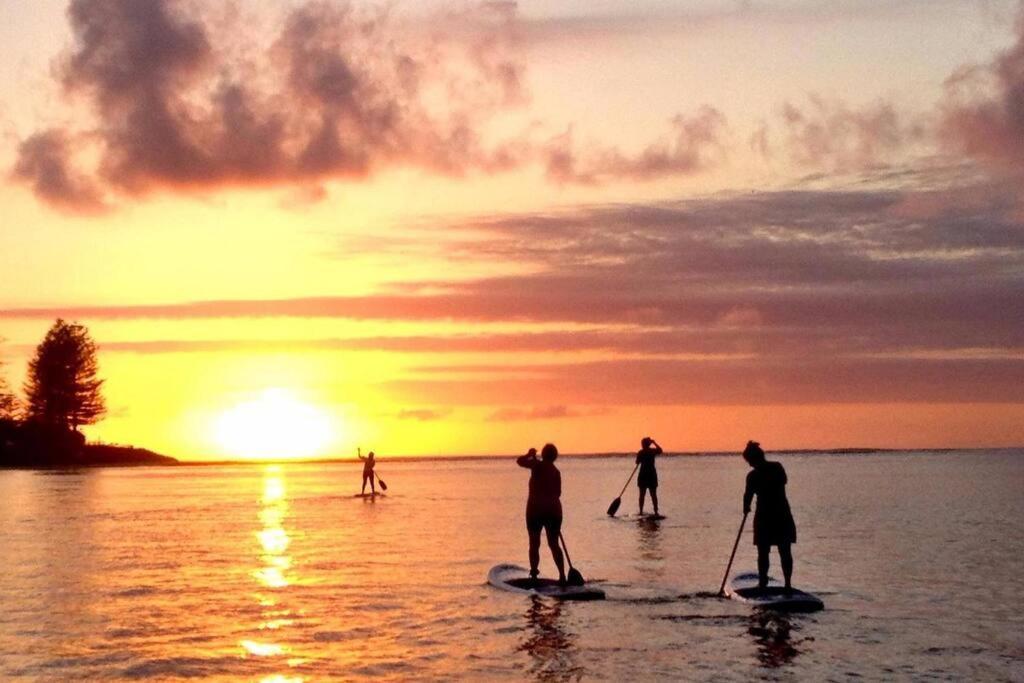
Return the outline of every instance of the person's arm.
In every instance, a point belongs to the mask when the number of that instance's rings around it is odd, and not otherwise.
[[[663,450],[657,442],[652,439],[651,445],[654,455],[661,455],[663,452]]]
[[[748,514],[750,511],[753,498],[755,494],[752,475],[755,474],[752,472],[747,475],[746,484],[743,500],[743,510],[744,514]]]
[[[526,454],[517,458],[516,463],[521,467],[532,469],[538,461],[536,457],[536,449],[531,447]]]

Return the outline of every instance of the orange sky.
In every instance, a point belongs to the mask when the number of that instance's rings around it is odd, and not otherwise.
[[[87,324],[98,343],[110,415],[87,431],[92,438],[144,446],[182,458],[352,454],[359,446],[385,454],[510,453],[553,440],[566,452],[632,450],[649,433],[671,451],[737,449],[751,437],[771,448],[849,446],[995,446],[1024,444],[1024,214],[1018,198],[1024,155],[1019,93],[1024,90],[1024,43],[1017,2],[822,2],[811,0],[670,3],[578,2],[355,4],[284,2],[271,11],[253,0],[198,5],[174,0],[41,0],[29,10],[0,5],[0,103],[3,224],[0,237],[0,349],[9,383],[20,387],[31,351],[57,315]],[[290,415],[267,427],[267,407]]]

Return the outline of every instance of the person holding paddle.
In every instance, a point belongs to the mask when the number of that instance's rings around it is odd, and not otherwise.
[[[645,501],[645,494],[649,489],[655,515],[659,514],[657,493],[658,477],[655,465],[655,458],[663,452],[661,447],[650,437],[644,437],[641,441],[642,449],[637,453],[636,463],[639,467],[639,473],[637,479],[637,483],[639,490],[639,513],[643,516]]]
[[[358,458],[364,461],[362,477],[362,485],[361,494],[365,494],[365,488],[369,480],[371,488],[371,492],[374,496],[376,493],[374,479],[375,455],[372,450],[366,457],[362,456],[359,452]]]
[[[753,520],[754,542],[758,550],[759,588],[767,587],[771,545],[778,547],[786,589],[790,591],[793,566],[791,544],[796,542],[796,528],[785,490],[787,475],[781,463],[767,461],[764,452],[757,441],[748,441],[743,456],[752,469],[747,475],[743,504],[744,518],[749,514],[753,498],[757,496],[757,505]]]
[[[530,577],[535,579],[538,575],[540,538],[542,529],[546,532],[547,541],[559,573],[559,582],[565,586],[566,582],[563,554],[559,544],[562,521],[562,509],[560,501],[561,487],[561,477],[558,469],[554,464],[559,452],[553,443],[544,445],[538,461],[536,448],[530,448],[526,454],[517,458],[517,465],[531,470],[528,499],[526,509],[526,523],[529,539]]]

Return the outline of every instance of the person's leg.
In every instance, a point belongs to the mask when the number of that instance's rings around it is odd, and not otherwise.
[[[758,545],[758,562],[759,586],[764,587],[767,585],[769,569],[770,565],[770,545]]]
[[[793,561],[791,549],[791,545],[787,543],[778,545],[782,570],[784,575],[785,585],[787,589],[791,588],[791,583],[793,567]]]
[[[559,580],[564,583],[566,579],[563,554],[559,541],[561,521],[560,519],[556,521],[550,521],[545,525],[548,544],[552,554],[554,561],[559,573]]]
[[[371,488],[371,492],[374,496],[376,492],[375,489],[375,476],[373,472],[371,472],[369,476],[369,479]]]
[[[643,514],[645,502],[646,487],[639,487],[639,513]]]
[[[528,523],[529,546],[530,577],[536,577],[539,572],[539,550],[541,530],[541,526]]]
[[[659,510],[657,494],[657,486],[650,489],[651,498],[655,515],[659,515]]]
[[[367,476],[364,472],[362,482],[361,494],[365,494],[365,489],[367,482]]]

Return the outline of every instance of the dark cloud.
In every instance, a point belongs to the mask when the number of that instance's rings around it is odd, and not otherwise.
[[[1011,48],[1000,54],[989,64],[965,67],[950,77],[946,83],[948,96],[944,109],[942,132],[944,141],[971,155],[1007,168],[1016,174],[1024,173],[1024,3],[1020,4],[1021,9],[1016,24],[1016,42]]]
[[[59,209],[75,213],[93,214],[103,211],[106,207],[99,190],[90,178],[74,171],[66,137],[61,131],[49,130],[32,135],[21,143],[18,150],[18,158],[11,175],[17,180],[27,183],[37,196]]]
[[[203,190],[228,185],[285,185],[310,189],[306,196],[323,196],[322,182],[331,179],[362,179],[386,167],[407,166],[455,176],[471,172],[494,173],[539,162],[553,178],[569,182],[593,182],[617,177],[641,180],[702,170],[721,156],[722,114],[710,108],[674,120],[672,136],[632,154],[594,143],[579,149],[566,138],[541,144],[534,124],[525,132],[487,141],[483,131],[497,114],[530,101],[518,45],[518,18],[515,3],[482,3],[435,17],[427,31],[396,26],[385,9],[319,0],[310,0],[288,11],[268,50],[251,44],[238,50],[226,22],[215,22],[180,0],[71,0],[68,16],[75,42],[56,69],[67,94],[81,98],[92,111],[95,127],[87,136],[91,143],[67,144],[78,131],[58,128],[37,133],[23,142],[13,177],[30,185],[42,200],[68,210],[94,211],[117,198],[144,195],[155,190]],[[81,161],[95,157],[99,163],[86,167]]]
[[[692,116],[678,115],[671,120],[672,134],[670,139],[652,144],[635,154],[626,153],[617,148],[590,144],[579,150],[573,138],[572,128],[550,141],[545,152],[547,177],[558,182],[597,183],[613,179],[647,180],[668,175],[692,174],[719,163],[725,156],[724,134],[727,121],[722,113],[713,107],[705,106]]]
[[[450,174],[475,169],[495,170],[518,162],[515,140],[488,151],[476,130],[493,111],[523,100],[521,67],[512,59],[508,42],[494,37],[508,21],[507,11],[484,6],[459,15],[460,26],[473,28],[476,40],[449,40],[447,59],[433,59],[427,44],[407,39],[391,26],[386,11],[313,0],[289,12],[267,56],[238,59],[219,51],[228,40],[177,0],[71,0],[68,15],[75,41],[57,69],[67,93],[85,98],[95,115],[98,166],[80,174],[72,172],[78,153],[65,143],[71,132],[57,129],[37,134],[23,142],[14,177],[31,184],[40,199],[65,208],[91,209],[101,204],[101,189],[114,195],[137,195],[161,188],[185,189],[237,184],[285,183],[313,187],[323,178],[362,178],[381,166],[407,164]],[[425,102],[436,88],[453,88],[447,109],[432,111]],[[468,75],[471,95],[457,96]]]
[[[405,420],[414,420],[423,422],[440,420],[451,414],[451,409],[421,409],[405,409],[401,410],[395,415],[398,419]]]
[[[717,361],[617,360],[559,365],[537,365],[510,377],[508,365],[475,367],[481,378],[447,377],[453,372],[466,372],[463,366],[423,368],[435,376],[394,381],[388,386],[397,396],[430,395],[437,404],[478,405],[529,403],[536,395],[556,395],[576,405],[767,405],[857,403],[1020,403],[1019,385],[1024,379],[1024,358],[985,360],[959,359],[864,358],[838,357],[779,361],[763,358],[742,361]]]
[[[899,110],[891,102],[881,101],[856,109],[841,101],[826,99],[816,94],[809,94],[807,103],[799,105],[787,101],[783,106],[781,117],[785,150],[795,163],[832,172],[848,172],[866,169],[903,159],[908,151],[929,140],[930,129],[924,121]],[[762,154],[766,154],[768,145],[765,130],[760,129],[751,142]]]
[[[495,411],[487,417],[487,421],[500,422],[559,419],[584,416],[582,412],[571,409],[563,404],[554,406],[521,408],[503,408]]]

